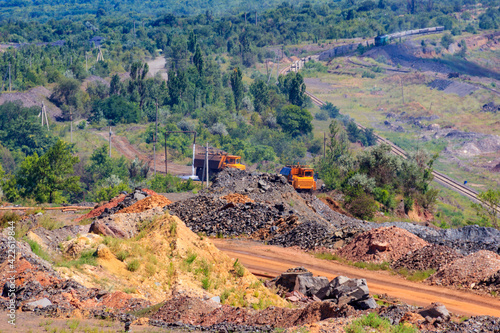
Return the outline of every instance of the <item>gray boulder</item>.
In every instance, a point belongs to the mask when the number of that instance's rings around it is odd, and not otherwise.
[[[329,285],[328,278],[324,277],[313,277],[311,272],[307,274],[302,274],[297,276],[296,279],[295,286],[294,290],[296,290],[308,297],[315,295],[323,288]]]
[[[374,308],[377,306],[375,301],[369,295],[369,290],[365,279],[353,279],[343,276],[339,276],[334,279],[326,286],[319,290],[316,295],[319,299],[326,300],[331,300],[340,306],[342,305],[349,304],[358,309]]]

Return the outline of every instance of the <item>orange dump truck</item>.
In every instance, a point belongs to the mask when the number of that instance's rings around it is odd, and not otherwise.
[[[221,171],[226,168],[234,168],[242,170],[246,170],[246,166],[241,163],[241,156],[232,155],[222,152],[215,153],[208,153],[208,167],[209,177]],[[206,165],[205,154],[196,154],[194,161],[194,166],[196,169],[196,174],[200,180],[204,180],[206,173],[205,167]]]
[[[283,167],[280,174],[285,176],[290,184],[298,191],[307,190],[312,192],[312,191],[316,190],[316,181],[314,171],[314,169],[306,165],[292,165]]]

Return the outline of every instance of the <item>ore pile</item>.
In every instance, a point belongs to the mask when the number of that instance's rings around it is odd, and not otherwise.
[[[401,257],[390,266],[395,270],[403,268],[413,271],[423,271],[432,269],[437,270],[453,261],[465,257],[457,251],[449,247],[432,244],[419,249],[418,249]]]
[[[157,194],[152,191],[137,188],[129,194],[122,194],[118,197],[114,198],[107,203],[96,208],[90,212],[80,217],[75,221],[80,221],[84,219],[103,218],[116,213],[121,210],[122,210],[151,195]]]
[[[104,290],[93,288],[87,288],[72,279],[65,280],[55,271],[50,264],[33,253],[29,245],[25,242],[19,241],[17,245],[17,257],[15,262],[16,272],[15,280],[16,290],[16,305],[24,311],[35,311],[41,314],[51,314],[56,315],[69,314],[76,309],[88,311],[93,315],[99,316],[107,308],[123,311],[130,311],[145,307],[150,305],[148,301],[141,299],[136,299],[127,294],[120,292],[111,293]],[[9,276],[7,267],[9,263],[7,259],[7,253],[8,240],[4,235],[0,235],[0,285],[4,287],[0,299],[0,308],[6,308],[9,302],[8,293],[8,280]]]
[[[373,228],[384,226],[395,226],[406,230],[430,243],[447,246],[454,249],[459,250],[462,254],[467,255],[482,250],[488,250],[500,254],[500,230],[485,227],[473,226],[467,226],[456,229],[437,229],[411,223],[401,222],[391,222],[393,223],[373,224]]]
[[[391,262],[397,260],[409,252],[415,251],[428,245],[428,243],[405,230],[394,227],[383,227],[365,232],[357,236],[348,244],[337,251],[337,254],[349,260],[355,261],[374,262],[380,263],[383,262]]]
[[[500,271],[500,256],[490,251],[482,250],[460,259],[458,259],[443,267],[438,271],[427,279],[429,281],[433,284],[439,285],[463,287],[477,289],[479,282],[486,281],[491,278]]]
[[[236,331],[240,332],[259,331],[267,332],[279,327],[284,328],[307,325],[328,318],[344,318],[356,313],[352,307],[345,305],[340,307],[331,302],[314,302],[301,309],[270,307],[261,311],[250,310],[243,308],[236,308],[226,305],[214,304],[210,301],[205,301],[184,296],[178,296],[165,303],[150,319],[149,325],[164,327],[178,327],[189,328],[193,330],[214,330],[219,332]]]
[[[128,213],[140,213],[153,208],[159,207],[163,207],[172,203],[170,200],[161,195],[155,194],[138,201],[131,205],[125,208],[118,211],[117,214]]]
[[[305,249],[312,249],[316,247],[337,248],[356,234],[365,229],[363,222],[332,211],[329,207],[314,196],[302,197],[288,184],[286,178],[280,175],[252,173],[235,169],[227,169],[217,175],[211,187],[207,190],[201,192],[195,197],[179,202],[175,202],[167,207],[171,214],[176,215],[185,222],[187,226],[196,232],[203,232],[209,235],[235,236],[246,235],[255,239],[264,240],[273,245],[290,246],[298,246]]]

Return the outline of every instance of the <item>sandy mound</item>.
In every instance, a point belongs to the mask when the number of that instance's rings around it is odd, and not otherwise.
[[[397,260],[407,253],[414,251],[429,244],[420,238],[405,230],[395,227],[384,227],[365,232],[357,236],[348,244],[339,250],[337,254],[349,260],[355,261],[374,262],[389,262]]]
[[[454,249],[445,246],[432,244],[405,255],[400,258],[390,266],[395,269],[405,268],[412,271],[418,270],[422,271],[432,269],[438,270],[442,267],[456,260],[465,257]]]
[[[486,280],[500,271],[500,255],[494,253],[486,250],[482,250],[460,259],[456,260],[442,268],[428,279],[431,283],[439,285],[450,285],[466,287],[473,287],[480,282]]]
[[[170,200],[161,195],[156,194],[148,197],[133,204],[132,205],[117,212],[118,214],[123,213],[138,213],[143,212],[150,209],[158,207],[163,207],[172,203]]]

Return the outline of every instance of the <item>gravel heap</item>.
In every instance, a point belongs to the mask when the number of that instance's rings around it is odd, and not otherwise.
[[[446,246],[432,244],[416,250],[401,257],[390,266],[394,269],[406,268],[411,271],[423,271],[431,269],[439,270],[442,267],[456,260],[465,257],[457,251]]]
[[[228,202],[237,203],[242,203],[253,202],[255,201],[249,198],[245,195],[234,193],[230,194],[220,197]]]
[[[466,288],[474,288],[482,281],[486,281],[496,274],[500,271],[500,256],[490,251],[482,250],[477,252],[456,260],[449,264],[444,266],[438,271],[427,279],[429,281],[433,284],[451,286],[449,285],[460,286]]]
[[[401,222],[392,222],[394,223],[372,224],[372,228],[376,228],[382,226],[395,226],[406,230],[430,243],[447,246],[454,249],[459,250],[462,254],[467,255],[482,250],[488,250],[500,254],[500,230],[485,227],[473,226],[467,226],[455,229],[437,229],[411,223]]]
[[[407,253],[417,250],[428,245],[428,243],[405,230],[394,227],[384,227],[372,230],[363,233],[357,236],[349,243],[336,252],[336,253],[346,259],[354,261],[373,262],[379,263],[396,261]]]

